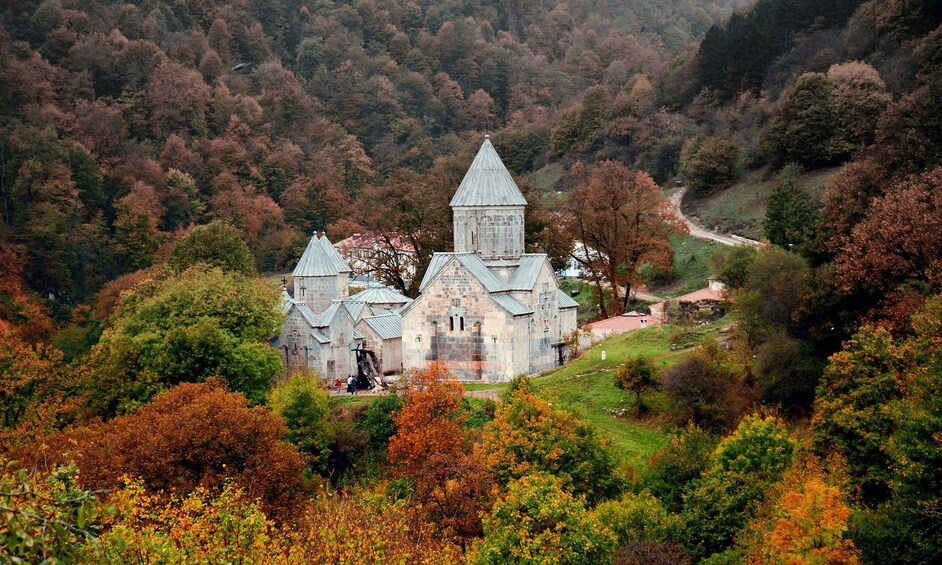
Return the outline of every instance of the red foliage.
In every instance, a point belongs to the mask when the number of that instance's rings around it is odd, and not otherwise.
[[[243,395],[226,391],[219,379],[200,384],[182,384],[162,394],[133,414],[55,435],[43,440],[41,449],[32,448],[22,454],[21,459],[47,465],[55,465],[72,458],[81,470],[81,481],[88,488],[117,488],[125,476],[141,479],[149,489],[187,493],[198,487],[217,488],[227,479],[232,479],[251,498],[260,498],[268,512],[281,517],[297,504],[302,482],[304,460],[294,447],[280,440],[285,432],[283,421],[264,407],[249,408]]]
[[[466,536],[479,534],[481,530],[480,513],[488,508],[492,499],[493,478],[481,459],[472,453],[469,434],[463,427],[465,417],[461,410],[463,388],[448,371],[447,366],[439,362],[432,362],[428,369],[413,374],[404,407],[394,416],[397,432],[389,441],[389,460],[398,476],[411,478],[415,485],[415,497],[423,506],[427,514],[446,531]]]
[[[837,275],[839,281],[848,290],[860,286],[880,293],[907,279],[923,279],[927,277],[937,283],[942,282],[942,168],[937,168],[898,184],[889,190],[886,195],[874,200],[867,218],[854,227],[849,238],[837,257],[838,270]]]

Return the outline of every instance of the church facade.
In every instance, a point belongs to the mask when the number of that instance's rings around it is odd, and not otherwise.
[[[420,286],[420,296],[401,309],[402,323],[402,362],[406,369],[421,369],[431,361],[443,361],[463,381],[507,381],[521,374],[533,374],[559,366],[564,360],[564,337],[576,329],[576,302],[560,290],[558,281],[546,254],[524,253],[525,199],[486,135],[485,140],[450,203],[453,210],[454,252],[435,253]]]

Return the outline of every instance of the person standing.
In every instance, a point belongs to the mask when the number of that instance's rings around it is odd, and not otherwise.
[[[356,395],[357,393],[357,388],[356,377],[351,375],[348,379],[348,390],[351,394]]]

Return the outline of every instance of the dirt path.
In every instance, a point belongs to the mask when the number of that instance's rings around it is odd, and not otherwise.
[[[495,401],[499,401],[499,395],[501,391],[498,389],[487,389],[483,390],[465,390],[464,395],[468,397],[480,398],[485,399],[489,399]]]
[[[675,215],[687,225],[691,236],[702,239],[711,240],[729,246],[747,245],[762,246],[760,242],[737,236],[732,236],[708,230],[691,221],[682,211],[681,206],[682,199],[688,188],[682,187],[678,191],[671,195],[670,199],[674,209]]]

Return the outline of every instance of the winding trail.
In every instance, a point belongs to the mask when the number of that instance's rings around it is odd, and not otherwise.
[[[687,187],[683,187],[669,197],[676,216],[687,225],[690,235],[696,238],[714,241],[729,246],[750,245],[758,247],[763,243],[738,236],[723,234],[706,229],[690,220],[682,211],[681,206],[682,199],[687,190]]]

